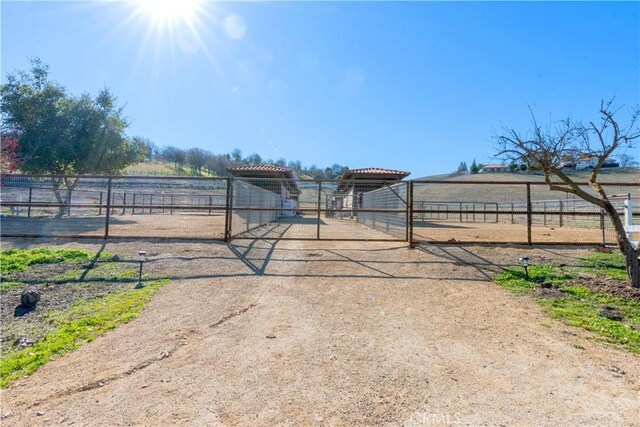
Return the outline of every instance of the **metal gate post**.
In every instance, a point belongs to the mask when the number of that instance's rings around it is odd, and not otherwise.
[[[31,186],[29,189],[28,202],[28,206],[27,217],[31,218],[31,213],[32,205],[31,207],[32,201],[32,192],[33,188]]]
[[[411,247],[414,242],[413,238],[414,212],[414,182],[412,179],[408,184],[408,224],[407,222],[408,230],[408,241]]]
[[[112,178],[110,175],[108,179],[107,194],[106,219],[105,224],[105,228],[104,239],[107,239],[109,235],[109,226],[111,210],[111,202],[112,196],[111,198],[112,184]]]
[[[317,240],[320,240],[320,236],[321,214],[321,199],[322,185],[322,181],[318,181],[318,187],[317,208],[317,237],[316,235]]]
[[[532,214],[531,191],[531,187],[529,183],[527,183],[526,186],[527,209],[527,243],[532,244]]]
[[[230,177],[228,177],[227,180],[226,196],[225,211],[225,220],[224,241],[230,241],[231,227],[231,217],[232,195],[232,182]]]

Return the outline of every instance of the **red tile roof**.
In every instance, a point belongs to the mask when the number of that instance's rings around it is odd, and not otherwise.
[[[406,176],[410,174],[410,172],[407,172],[395,170],[379,168],[363,168],[357,169],[346,170],[345,173],[354,174],[374,174],[395,175],[399,175]]]
[[[244,171],[257,172],[267,172],[286,173],[291,171],[291,169],[276,166],[268,165],[249,165],[245,166],[230,166],[225,169],[229,171],[240,172]]]

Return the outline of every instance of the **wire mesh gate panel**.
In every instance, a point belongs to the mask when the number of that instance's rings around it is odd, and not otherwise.
[[[408,191],[409,183],[403,182],[389,186],[386,185],[382,188],[362,193],[361,198],[362,209],[359,213],[357,217],[358,222],[372,228],[392,235],[402,240],[408,240],[407,216],[409,204],[408,195]]]
[[[458,242],[473,243],[603,244],[614,244],[616,240],[609,218],[597,207],[571,194],[549,190],[545,183],[432,181],[413,181],[412,240],[417,242],[448,243]],[[640,187],[638,183],[621,184],[602,184],[620,214],[623,215],[623,202],[628,196],[633,200],[640,200]],[[584,184],[580,186],[593,194],[593,190]],[[636,214],[633,221],[640,222],[640,215]]]
[[[102,237],[204,239],[224,239],[227,198],[227,178],[203,178],[51,176],[6,175],[1,178],[2,190],[2,235],[9,237]]]
[[[570,194],[549,190],[543,182],[413,181],[401,182],[367,181],[318,181],[314,180],[181,177],[67,176],[4,175],[0,177],[1,193],[1,236],[12,237],[164,238],[169,239],[266,239],[403,241],[443,243],[614,244],[616,240],[609,218],[596,207]],[[622,217],[624,200],[630,198],[636,208],[632,223],[640,226],[640,183],[603,183],[602,185]],[[593,192],[589,186],[580,184],[589,192]]]
[[[399,206],[398,200],[392,202],[384,197],[368,196],[370,192],[384,187],[387,183],[374,181],[359,182],[345,181],[291,180],[280,178],[263,179],[233,178],[232,183],[230,237],[234,239],[332,240],[356,240],[391,241],[406,240],[406,205]],[[398,191],[403,191],[407,184],[401,184]],[[371,224],[377,219],[377,227]],[[404,224],[402,232],[397,231]]]
[[[2,216],[1,231],[3,236],[40,236],[63,237],[72,236],[103,237],[106,225],[106,211],[105,207],[109,178],[101,177],[81,178],[77,177],[49,176],[4,175],[0,178],[2,206],[0,212]]]

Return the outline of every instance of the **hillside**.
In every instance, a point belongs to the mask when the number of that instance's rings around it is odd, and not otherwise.
[[[537,173],[484,173],[482,174],[467,174],[454,176],[447,174],[428,176],[416,179],[451,181],[492,181],[496,182],[517,181],[544,182],[543,174]],[[621,169],[618,168],[614,169],[603,169],[599,174],[599,181],[605,183],[612,183],[621,182],[630,183],[640,182],[640,168],[629,168]],[[578,182],[586,182],[590,175],[590,171],[587,170],[583,171],[571,171],[566,174]]]

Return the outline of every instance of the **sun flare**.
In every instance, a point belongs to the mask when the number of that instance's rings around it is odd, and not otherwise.
[[[139,12],[149,16],[155,21],[168,22],[177,20],[192,21],[196,16],[200,10],[200,1],[196,0],[137,0]]]

